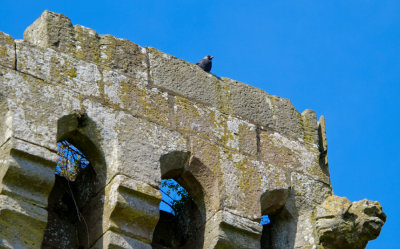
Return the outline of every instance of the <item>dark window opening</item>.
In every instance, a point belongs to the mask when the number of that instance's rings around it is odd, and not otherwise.
[[[272,226],[270,218],[268,215],[264,215],[261,217],[261,221],[260,223],[263,227],[261,239],[261,249],[271,249],[272,247],[272,241],[271,237],[272,231]]]
[[[186,189],[173,179],[167,179],[162,181],[161,187],[162,199],[160,206],[160,218],[154,232],[152,245],[153,249],[180,248],[201,248],[196,246],[198,237],[201,223],[201,215],[199,209]]]
[[[48,221],[42,245],[42,248],[90,248],[89,228],[84,214],[84,209],[89,201],[93,196],[95,191],[94,186],[96,175],[89,161],[83,153],[75,146],[66,140],[57,143],[58,151],[58,163],[55,172],[55,183],[49,197],[48,206]]]
[[[269,223],[263,225],[261,240],[261,249],[269,249],[276,248],[278,244],[280,248],[294,248],[294,240],[296,232],[296,223],[297,221],[285,207],[284,207],[273,213],[268,215]]]

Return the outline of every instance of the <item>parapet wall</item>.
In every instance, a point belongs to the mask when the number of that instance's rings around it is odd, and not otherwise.
[[[57,163],[57,141],[67,139],[72,142],[88,156],[96,173],[96,195],[88,203],[85,214],[90,226],[87,244],[92,248],[151,248],[153,233],[159,217],[158,207],[161,197],[159,190],[161,179],[176,178],[193,196],[202,216],[202,238],[195,248],[345,248],[332,243],[324,232],[333,228],[322,221],[346,213],[319,207],[325,201],[337,202],[330,186],[324,118],[317,119],[315,112],[309,110],[299,113],[288,99],[281,98],[240,82],[206,73],[197,66],[152,48],[140,46],[131,42],[108,35],[98,35],[94,30],[78,25],[73,26],[68,18],[60,14],[45,11],[24,33],[24,40],[16,40],[0,31],[0,106],[2,121],[0,125],[1,162],[0,177],[0,248],[40,248],[48,221],[47,212],[48,199],[54,184],[54,170]],[[369,240],[377,237],[385,218],[379,203],[367,201],[367,206],[377,211],[369,216],[378,226],[373,236],[362,236],[347,248],[363,248]],[[271,215],[271,227],[262,239],[263,228],[259,223],[262,215]],[[356,237],[366,219],[351,224],[359,230],[349,228]],[[341,229],[333,232],[339,234]]]

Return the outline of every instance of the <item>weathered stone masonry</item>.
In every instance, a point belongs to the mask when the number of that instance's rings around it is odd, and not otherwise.
[[[324,117],[317,121],[315,112],[309,110],[299,113],[289,100],[270,95],[260,89],[226,78],[219,78],[203,71],[199,67],[150,47],[141,47],[131,42],[108,35],[98,35],[94,30],[78,25],[73,26],[68,18],[60,14],[45,11],[24,33],[24,40],[16,40],[0,31],[0,158],[0,248],[40,248],[47,223],[48,198],[55,181],[54,171],[57,161],[57,141],[68,139],[87,155],[96,173],[95,196],[88,201],[85,216],[89,225],[89,244],[91,248],[151,248],[153,233],[159,217],[158,207],[161,197],[159,190],[161,179],[174,177],[191,193],[200,211],[203,220],[201,238],[193,248],[364,248],[368,241],[377,237],[386,218],[379,203],[365,200],[352,203],[347,200],[333,195],[329,177]],[[270,215],[271,223],[264,231],[259,222],[262,215]]]

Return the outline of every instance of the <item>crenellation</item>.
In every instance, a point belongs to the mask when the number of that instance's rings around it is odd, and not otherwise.
[[[37,46],[47,48],[52,48],[65,53],[71,53],[72,51],[74,40],[73,27],[71,22],[69,18],[64,15],[45,10],[39,18],[25,30],[23,36],[25,41]]]
[[[319,143],[318,129],[317,118],[315,111],[307,109],[301,113],[303,131],[304,133],[304,140],[305,142],[318,145]]]
[[[333,195],[328,169],[325,118],[308,109],[301,113],[296,110],[290,100],[271,95],[247,84],[205,72],[195,65],[150,47],[142,47],[132,42],[109,35],[100,35],[90,28],[72,24],[66,16],[48,11],[44,12],[24,33],[24,40],[14,40],[11,36],[0,32],[0,164],[0,248],[41,248],[56,242],[48,240],[63,226],[70,232],[62,238],[68,242],[76,227],[67,222],[60,222],[54,208],[60,184],[54,174],[57,163],[57,142],[67,140],[84,153],[90,162],[91,195],[78,205],[88,227],[79,227],[79,237],[73,240],[86,248],[161,248],[153,239],[160,216],[158,208],[161,197],[159,190],[162,179],[175,179],[190,192],[193,198],[192,220],[186,220],[187,226],[193,221],[196,231],[183,248],[225,249],[230,248],[248,249],[329,248],[365,248],[368,241],[377,237],[386,219],[379,203],[365,200],[348,204],[349,217],[336,210],[340,198]],[[272,222],[266,226],[259,225],[262,215],[268,215]],[[333,241],[330,228],[340,237],[340,245]],[[359,241],[354,241],[346,235],[354,233],[361,236]],[[340,228],[344,224],[351,225],[344,235]],[[358,219],[347,220],[355,213]],[[374,229],[366,229],[373,224]]]

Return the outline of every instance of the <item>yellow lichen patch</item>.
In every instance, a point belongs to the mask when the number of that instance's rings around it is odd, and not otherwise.
[[[252,215],[258,209],[259,205],[259,200],[261,193],[262,179],[262,175],[258,163],[249,159],[245,156],[227,151],[224,152],[232,155],[226,157],[231,159],[232,165],[234,169],[231,170],[236,173],[235,174],[237,178],[237,187],[238,189],[234,192],[237,192],[236,197],[239,202],[243,204],[246,203],[246,205],[241,205],[235,208],[241,209],[247,215]]]
[[[100,56],[102,63],[107,64],[109,64],[112,60],[113,56],[115,52],[115,39],[113,36],[109,35],[101,35],[100,38]]]
[[[261,154],[264,161],[283,168],[301,168],[302,166],[300,162],[298,156],[299,158],[298,152],[288,147],[284,146],[283,141],[282,142],[278,136],[278,138],[274,137],[267,132],[263,131],[261,133],[261,139],[260,143],[261,149]]]
[[[75,68],[70,68],[66,70],[66,75],[71,79],[75,78],[76,76],[77,78],[77,72]]]
[[[129,111],[133,114],[163,125],[169,125],[170,121],[169,117],[170,113],[170,108],[168,102],[168,94],[155,88],[149,89],[144,85],[114,71],[106,71],[103,73],[104,87],[104,93],[105,99],[108,104],[114,105]]]
[[[146,195],[149,195],[149,199],[152,198],[150,199],[156,198],[160,200],[160,202],[162,197],[160,191],[157,190],[150,186],[151,185],[137,183],[136,187],[138,192],[140,192]]]
[[[269,95],[266,97],[269,97],[271,103],[273,108],[273,112],[276,113],[277,110],[276,107],[277,109],[276,104],[276,100],[278,97],[273,95]]]
[[[139,108],[139,112],[142,111],[143,115],[148,118],[157,122],[161,123],[165,125],[168,125],[169,121],[168,114],[169,116],[169,108],[167,100],[162,96],[162,93],[149,92],[143,91],[138,91],[138,100],[141,105],[141,111]]]
[[[213,82],[216,87],[216,90],[218,94],[220,102],[219,100],[218,108],[223,112],[226,113],[232,113],[232,107],[230,104],[230,88],[227,79],[223,78],[223,80],[219,80],[215,77],[213,77]]]
[[[75,25],[74,28],[75,42],[73,43],[74,47],[71,51],[73,50],[73,54],[76,58],[97,63],[99,62],[100,55],[99,46],[99,38],[97,34],[94,30],[78,25]]]
[[[0,46],[0,56],[6,56],[7,54],[7,48],[4,46]]]
[[[185,131],[189,131],[202,137],[208,139],[212,139],[217,140],[216,134],[215,134],[218,129],[219,118],[215,110],[201,104],[192,102],[184,98],[180,97],[175,97],[174,102],[174,112],[177,125],[178,129]]]
[[[176,96],[174,100],[175,101],[175,105],[178,109],[178,111],[179,111],[192,116],[199,117],[200,115],[199,111],[200,109],[198,108],[202,108],[202,105],[198,104],[201,106],[196,108],[195,104],[191,102],[185,98],[177,96]]]
[[[253,192],[253,191],[258,189],[261,185],[261,177],[259,173],[258,172],[258,168],[251,164],[251,163],[246,157],[241,160],[242,161],[236,162],[234,162],[234,166],[241,171],[241,176],[239,182],[239,187],[246,193]]]
[[[132,88],[132,84],[127,82],[128,81],[122,81],[120,84],[120,89],[119,87],[120,93],[120,97],[123,106],[129,106],[131,102],[131,96]]]
[[[301,119],[305,121],[301,123],[304,125],[302,127],[304,131],[304,141],[307,143],[313,143],[312,130],[311,126],[310,125],[310,119],[309,121],[308,116],[305,116]]]

